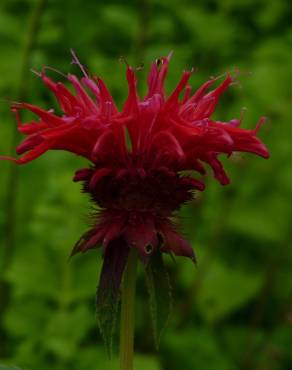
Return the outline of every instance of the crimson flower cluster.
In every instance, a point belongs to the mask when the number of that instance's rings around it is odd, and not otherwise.
[[[227,123],[211,119],[220,97],[234,80],[229,73],[216,88],[212,88],[218,79],[212,77],[193,93],[188,81],[193,71],[185,71],[177,86],[168,97],[164,91],[164,82],[167,74],[170,56],[162,58],[152,63],[148,77],[148,90],[146,96],[142,98],[138,97],[136,74],[134,69],[127,65],[126,75],[128,86],[128,95],[122,110],[118,109],[103,80],[95,76],[89,76],[74,55],[74,62],[80,66],[85,76],[80,79],[70,73],[67,77],[73,88],[73,93],[61,82],[55,82],[47,76],[45,70],[40,73],[41,80],[55,96],[63,114],[55,114],[53,110],[48,110],[26,103],[16,103],[11,108],[15,112],[19,132],[27,137],[17,148],[19,159],[7,158],[19,164],[25,164],[37,158],[49,150],[65,150],[88,159],[90,165],[77,171],[73,181],[82,181],[84,192],[88,193],[95,204],[97,210],[92,228],[82,236],[73,249],[72,254],[101,246],[106,256],[111,247],[118,246],[125,262],[130,248],[136,248],[142,261],[147,262],[150,255],[156,250],[196,259],[191,246],[177,231],[172,217],[182,204],[192,199],[195,191],[203,191],[205,186],[202,180],[206,165],[211,166],[215,178],[223,185],[228,184],[229,180],[218,157],[221,153],[230,156],[234,152],[250,152],[268,159],[268,151],[263,143],[256,136],[264,117],[260,119],[255,129],[249,130],[239,128],[241,119],[233,119]],[[30,122],[22,123],[19,112],[22,108],[34,113],[38,118]],[[195,170],[199,175],[199,179],[194,177]]]

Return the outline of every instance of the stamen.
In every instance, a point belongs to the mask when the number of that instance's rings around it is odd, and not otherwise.
[[[84,75],[85,77],[89,78],[89,77],[84,67],[80,62],[75,53],[73,49],[71,47],[70,51],[73,57],[72,64],[74,64],[78,65],[80,69]]]
[[[14,101],[8,98],[1,98],[0,101],[0,103],[4,103],[7,104],[7,103],[12,106],[15,105],[21,104],[21,103]]]
[[[263,118],[262,116],[256,125],[255,129],[252,131],[256,132],[254,133],[257,134],[260,128],[263,124],[267,122],[268,118],[268,117],[263,116]]]
[[[162,62],[163,61],[159,58],[155,60],[156,64],[158,68],[161,66]]]
[[[52,67],[48,66],[43,66],[43,72],[46,72],[44,71],[49,70],[54,72],[60,75],[66,79],[67,79],[67,75],[56,69]]]
[[[41,72],[39,72],[31,68],[30,70],[31,72],[39,77],[41,77]]]
[[[144,68],[144,63],[140,63],[135,69],[137,71],[143,70]]]
[[[167,58],[167,59],[169,62],[172,57],[174,52],[175,51],[171,50],[168,55]]]
[[[129,64],[124,56],[120,56],[119,58],[119,62],[121,63],[125,63],[128,68],[129,66]]]
[[[247,111],[247,108],[246,107],[242,107],[239,120],[240,122],[240,124],[243,120],[244,116]]]

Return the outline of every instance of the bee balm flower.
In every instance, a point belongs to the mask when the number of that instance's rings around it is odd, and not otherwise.
[[[137,92],[135,71],[127,65],[128,97],[121,112],[117,107],[103,80],[98,77],[89,77],[73,53],[75,63],[81,67],[85,77],[79,79],[74,75],[69,74],[67,78],[73,87],[74,94],[62,83],[52,81],[44,71],[40,74],[44,84],[54,94],[63,113],[59,116],[53,112],[27,103],[13,104],[12,109],[16,115],[19,131],[27,137],[17,148],[18,159],[7,158],[19,164],[25,164],[37,158],[49,150],[65,150],[86,158],[90,165],[77,171],[73,181],[82,181],[84,192],[89,194],[97,209],[93,227],[82,236],[73,249],[72,254],[101,246],[106,258],[115,252],[121,262],[118,266],[117,273],[121,275],[130,248],[136,248],[141,259],[146,263],[150,255],[156,250],[181,256],[195,258],[191,245],[177,232],[172,217],[182,204],[192,199],[195,191],[203,191],[205,187],[203,181],[185,173],[189,171],[205,174],[205,165],[209,165],[213,170],[215,178],[223,185],[228,184],[229,180],[218,158],[220,154],[229,155],[236,151],[253,153],[265,158],[269,155],[265,146],[256,136],[264,118],[260,119],[255,129],[247,130],[239,128],[240,120],[234,119],[228,122],[215,121],[212,117],[220,97],[234,80],[229,74],[220,85],[211,90],[217,79],[210,79],[193,94],[188,83],[192,71],[185,71],[179,83],[170,96],[165,96],[164,85],[170,57],[164,57],[152,64],[148,78],[148,92],[144,98],[140,98]],[[22,108],[34,113],[38,119],[25,123],[21,122],[18,114]]]

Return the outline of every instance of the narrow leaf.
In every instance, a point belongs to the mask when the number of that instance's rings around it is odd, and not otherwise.
[[[146,268],[146,278],[149,297],[150,308],[152,320],[153,330],[155,345],[158,350],[159,346],[160,340],[163,331],[167,324],[169,319],[172,306],[172,295],[170,282],[169,278],[168,273],[164,265],[162,257],[162,253],[159,251],[152,255]]]
[[[123,272],[126,265],[129,252],[129,248],[123,241],[116,239],[107,246],[99,283],[97,290],[96,303],[97,316],[99,327],[109,355],[111,358],[113,340],[117,318],[120,298],[120,288]]]

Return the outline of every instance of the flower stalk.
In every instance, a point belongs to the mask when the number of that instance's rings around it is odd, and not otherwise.
[[[135,249],[131,249],[129,256],[127,265],[124,273],[122,285],[121,300],[121,311],[120,334],[120,370],[133,370],[134,348],[134,333],[135,311],[135,301],[136,283],[137,261],[137,253]]]

